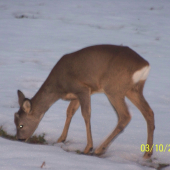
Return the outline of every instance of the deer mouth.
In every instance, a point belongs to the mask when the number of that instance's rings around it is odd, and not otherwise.
[[[18,139],[18,141],[22,142],[26,142],[26,139]]]

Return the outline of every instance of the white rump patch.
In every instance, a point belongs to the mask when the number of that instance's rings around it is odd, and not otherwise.
[[[150,66],[146,66],[141,69],[135,72],[132,77],[134,83],[136,83],[140,81],[141,80],[146,80],[148,76],[150,70]]]

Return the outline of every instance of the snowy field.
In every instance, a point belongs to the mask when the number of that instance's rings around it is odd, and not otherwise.
[[[0,3],[0,104],[0,124],[10,135],[15,135],[14,114],[19,108],[18,104],[17,91],[19,88],[29,98],[33,97],[36,92],[44,81],[52,68],[62,55],[79,49],[88,46],[96,44],[108,44],[125,45],[130,47],[151,63],[151,71],[145,86],[144,94],[155,114],[155,123],[156,127],[154,135],[154,145],[163,146],[169,145],[165,152],[160,149],[156,150],[156,146],[154,146],[154,151],[151,162],[142,160],[141,144],[146,144],[147,130],[145,121],[142,115],[131,102],[127,100],[128,105],[132,116],[132,120],[125,130],[111,145],[105,155],[101,158],[93,156],[89,156],[77,154],[76,150],[82,151],[86,145],[86,136],[85,125],[79,109],[73,118],[67,139],[66,144],[54,144],[61,135],[65,121],[68,102],[60,100],[52,106],[45,115],[34,134],[46,134],[45,138],[50,145],[36,145],[18,142],[0,138],[0,170],[38,170],[45,160],[44,169],[60,170],[112,170],[110,169],[130,170],[155,169],[160,164],[170,164],[170,82],[170,1],[166,0],[162,1],[158,0],[123,0],[119,1],[115,0],[84,0],[21,0],[1,0]],[[91,119],[93,140],[95,149],[102,141],[113,129],[116,125],[117,121],[117,117],[104,94],[96,94],[92,96],[92,117]],[[170,169],[170,167],[165,167],[166,170]]]

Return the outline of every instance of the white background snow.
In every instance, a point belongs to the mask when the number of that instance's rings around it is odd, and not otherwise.
[[[96,44],[108,44],[125,45],[130,47],[151,63],[151,71],[145,86],[144,94],[155,114],[155,123],[156,127],[154,137],[154,144],[163,145],[170,144],[170,46],[170,0],[143,0],[139,1],[135,0],[92,0],[48,0],[1,0],[0,3],[0,104],[0,125],[10,134],[15,135],[15,126],[13,122],[13,114],[19,109],[17,94],[18,89],[22,90],[27,97],[32,98],[48,75],[50,71],[57,61],[65,54],[79,49],[88,46]],[[79,109],[73,118],[67,139],[66,144],[54,144],[61,134],[64,126],[66,115],[66,110],[69,103],[65,101],[59,100],[50,109],[45,115],[35,133],[38,134],[46,133],[45,137],[50,145],[35,145],[7,140],[0,137],[0,170],[30,170],[39,169],[45,160],[46,165],[42,168],[49,169],[59,169],[64,170],[68,169],[81,170],[91,169],[96,170],[124,169],[128,170],[155,169],[147,167],[151,165],[156,167],[158,163],[170,163],[170,147],[164,152],[156,151],[155,146],[151,164],[142,160],[141,144],[146,144],[147,130],[145,120],[139,111],[128,100],[127,102],[132,116],[132,120],[123,133],[119,135],[102,158],[76,154],[76,150],[83,150],[86,145],[86,136],[85,125]],[[93,140],[95,149],[102,141],[113,129],[116,125],[117,121],[116,115],[104,94],[97,94],[92,96],[92,117],[91,119]]]

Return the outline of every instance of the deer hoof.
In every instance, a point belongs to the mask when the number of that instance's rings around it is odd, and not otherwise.
[[[103,148],[99,148],[95,150],[94,154],[98,156],[99,156],[105,153],[106,152],[106,148],[102,147]]]
[[[93,147],[86,146],[85,151],[84,149],[84,154],[88,154],[92,152],[93,151]]]
[[[61,136],[57,141],[57,143],[59,143],[63,142],[64,144],[65,140],[65,138],[64,140]]]
[[[150,152],[145,152],[145,154],[143,156],[144,159],[149,159],[152,155],[152,153]]]

